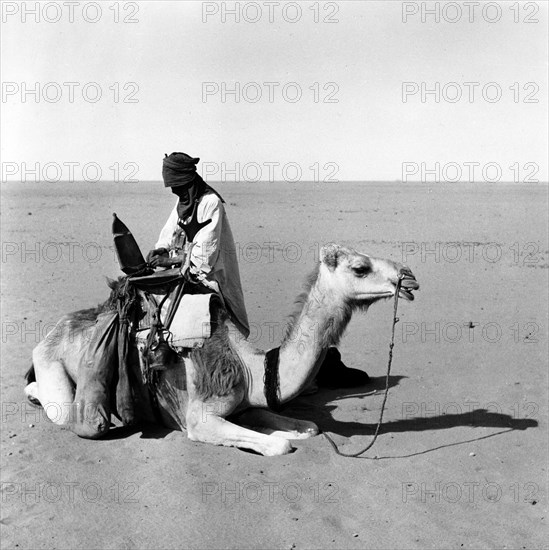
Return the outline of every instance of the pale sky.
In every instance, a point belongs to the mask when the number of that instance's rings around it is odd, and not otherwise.
[[[20,181],[22,164],[43,167],[51,162],[63,167],[62,179],[68,179],[69,169],[64,163],[74,163],[75,180],[86,163],[95,163],[101,168],[103,181],[113,180],[114,164],[119,163],[119,177],[134,175],[139,180],[160,179],[163,154],[180,150],[201,158],[210,171],[208,181],[220,180],[222,163],[230,171],[240,164],[240,177],[256,178],[258,165],[260,180],[281,179],[282,166],[295,162],[305,180],[328,177],[333,170],[338,180],[401,180],[404,162],[428,168],[455,162],[467,175],[465,163],[480,163],[479,172],[487,162],[499,164],[503,181],[511,181],[517,172],[520,181],[539,167],[534,179],[548,181],[547,80],[547,3],[492,2],[500,10],[498,22],[496,8],[486,11],[486,2],[480,2],[470,23],[466,3],[456,3],[464,12],[455,24],[446,20],[458,17],[449,8],[436,23],[430,14],[421,22],[421,7],[433,8],[436,3],[382,1],[300,2],[301,15],[290,1],[271,4],[271,23],[268,2],[206,2],[182,1],[100,2],[101,14],[91,2],[74,2],[73,23],[68,7],[61,2],[41,2],[40,22],[35,21],[34,2],[2,2],[2,147],[3,179]],[[431,93],[421,100],[421,88],[433,89],[440,86],[439,103]],[[238,83],[241,94],[222,97],[221,88],[234,89]],[[84,87],[89,100],[100,90],[102,99],[94,103],[83,98]],[[483,87],[491,100],[500,91],[502,97],[491,102],[483,98]],[[240,22],[229,12],[239,4]],[[40,96],[26,93],[38,83]],[[403,102],[403,81],[410,93]],[[457,92],[463,93],[461,100],[451,103]],[[402,10],[411,13],[405,23]],[[300,90],[302,98],[291,103]],[[124,17],[137,22],[124,24]]]

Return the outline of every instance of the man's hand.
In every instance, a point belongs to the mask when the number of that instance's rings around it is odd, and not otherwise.
[[[166,255],[156,255],[151,257],[148,263],[152,268],[161,267],[170,268],[174,266],[180,266],[184,260],[184,256],[179,256],[169,257]]]
[[[168,254],[168,250],[164,248],[159,248],[157,249],[153,249],[148,252],[146,260],[149,264],[150,262],[154,256],[167,256]]]
[[[149,262],[148,262],[150,266],[154,268],[161,267],[166,267],[166,268],[174,266],[173,259],[166,256],[161,255],[157,255],[150,258]]]

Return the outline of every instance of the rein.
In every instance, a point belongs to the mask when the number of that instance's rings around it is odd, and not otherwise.
[[[385,391],[379,418],[373,438],[369,444],[363,449],[354,453],[345,453],[339,450],[336,444],[327,432],[323,432],[324,436],[338,455],[345,457],[358,457],[370,449],[374,444],[378,436],[380,428],[382,423],[384,411],[386,404],[388,395],[390,376],[393,354],[395,331],[396,324],[399,320],[397,316],[397,311],[399,292],[403,275],[401,274],[398,279],[395,292],[394,308],[391,338],[389,349],[389,355],[387,369]]]

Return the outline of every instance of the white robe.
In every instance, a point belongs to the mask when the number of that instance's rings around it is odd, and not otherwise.
[[[231,318],[246,338],[249,334],[249,325],[239,273],[237,252],[229,222],[222,202],[215,193],[209,192],[200,198],[197,209],[197,218],[199,223],[211,219],[210,223],[199,230],[195,237],[190,256],[190,271],[196,278],[222,296],[228,308]],[[155,248],[164,248],[168,250],[170,255],[183,254],[185,250],[186,236],[178,224],[177,202],[161,232]],[[185,224],[191,219],[182,220]]]

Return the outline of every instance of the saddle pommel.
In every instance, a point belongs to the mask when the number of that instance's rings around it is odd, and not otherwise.
[[[120,266],[123,272],[129,275],[143,270],[146,266],[146,261],[142,254],[136,241],[128,227],[117,217],[116,213],[113,213],[113,219],[112,230],[114,241],[114,245]]]

